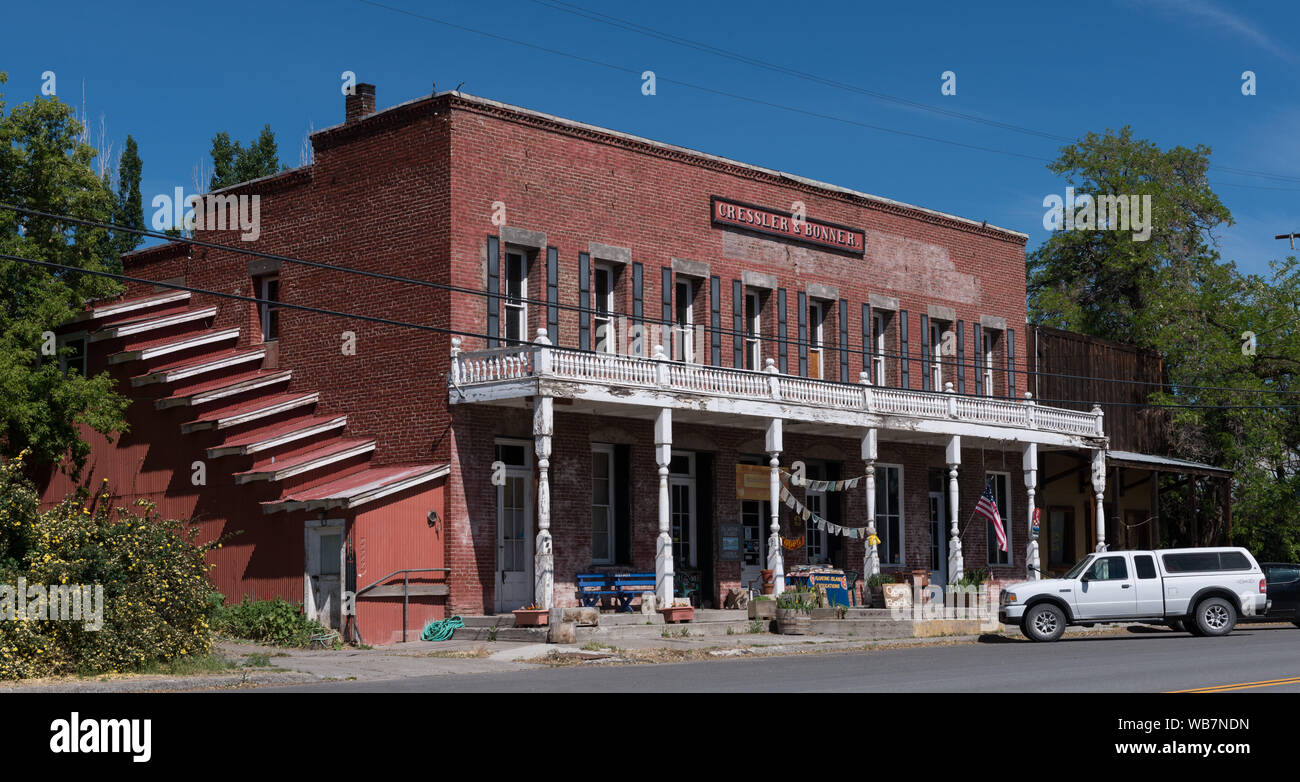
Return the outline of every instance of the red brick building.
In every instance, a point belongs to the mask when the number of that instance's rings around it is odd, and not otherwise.
[[[347,98],[346,123],[313,134],[314,163],[222,192],[260,197],[260,237],[241,243],[238,230],[200,232],[200,238],[235,250],[179,242],[127,255],[126,274],[203,289],[418,324],[418,329],[134,285],[117,307],[102,305],[68,328],[64,338],[89,338],[89,369],[109,367],[132,393],[131,432],[115,445],[98,443],[86,481],[106,478],[122,498],[150,497],[169,515],[196,518],[209,536],[241,530],[216,556],[214,578],[229,597],[284,595],[327,617],[338,599],[341,551],[354,561],[356,587],[385,584],[357,596],[357,619],[367,641],[401,638],[401,570],[412,569],[411,628],[435,616],[503,612],[531,602],[572,606],[580,571],[656,571],[661,600],[690,582],[703,603],[718,606],[729,589],[753,585],[761,571],[821,561],[853,571],[926,568],[940,581],[979,568],[1005,578],[1024,575],[1038,450],[1105,452],[1101,413],[1048,408],[1026,400],[1024,234],[811,180],[463,94],[446,92],[375,112],[373,86]],[[971,513],[985,486],[991,484],[1006,524],[1007,552],[997,550],[991,525]],[[408,281],[364,277],[295,260],[392,275]],[[806,523],[779,495],[781,486],[813,514]],[[747,490],[737,489],[737,464],[757,465]],[[57,478],[46,489],[51,501],[69,487]],[[797,485],[791,469],[826,484]]]

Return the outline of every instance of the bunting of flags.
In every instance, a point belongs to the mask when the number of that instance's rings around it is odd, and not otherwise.
[[[831,481],[819,480],[805,480],[804,483],[805,488],[812,491],[833,491],[835,492],[853,489],[858,487],[860,483],[866,476],[859,476],[849,479]],[[787,477],[791,477],[791,473],[782,469],[781,473]]]
[[[805,506],[783,485],[780,489],[780,496],[785,505],[807,523],[815,525],[817,529],[833,534],[844,536],[853,539],[868,539],[868,529],[864,527],[848,527],[828,521]],[[813,482],[809,481],[810,487]]]

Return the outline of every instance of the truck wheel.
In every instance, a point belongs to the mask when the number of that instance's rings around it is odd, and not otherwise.
[[[1185,632],[1188,630],[1181,619],[1170,619],[1168,623],[1169,628],[1175,632]]]
[[[1048,642],[1058,640],[1064,632],[1066,625],[1066,617],[1060,609],[1051,603],[1041,603],[1027,610],[1021,622],[1022,633],[1030,640],[1036,642]]]
[[[1209,597],[1198,604],[1194,616],[1193,621],[1202,635],[1214,637],[1226,635],[1232,631],[1236,622],[1236,612],[1234,608],[1227,600],[1217,597]]]

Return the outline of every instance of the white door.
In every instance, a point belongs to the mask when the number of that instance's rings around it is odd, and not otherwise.
[[[1124,553],[1097,557],[1074,588],[1077,617],[1084,619],[1117,618],[1137,616],[1137,601],[1133,575],[1127,557]]]
[[[533,565],[533,502],[531,457],[527,466],[506,466],[503,484],[497,487],[497,537],[496,608],[498,612],[507,612],[531,604],[534,600]]]
[[[305,611],[309,619],[314,619],[329,627],[338,629],[340,625],[340,586],[341,550],[343,542],[343,522],[339,520],[307,522],[305,528],[305,550],[307,567],[305,574]]]
[[[696,503],[695,454],[688,452],[673,452],[670,464],[669,488],[670,510],[670,533],[672,537],[675,570],[696,569],[698,561]]]
[[[948,566],[947,562],[948,542],[948,524],[946,518],[946,499],[943,492],[929,492],[929,513],[931,541],[930,547],[931,559],[931,571],[930,580],[932,584],[943,586],[947,585]]]

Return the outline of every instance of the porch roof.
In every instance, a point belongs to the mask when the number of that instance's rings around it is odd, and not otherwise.
[[[1125,451],[1107,450],[1107,462],[1126,466],[1149,469],[1157,469],[1168,468],[1161,471],[1195,474],[1218,477],[1232,476],[1232,471],[1197,462],[1168,457]]]

